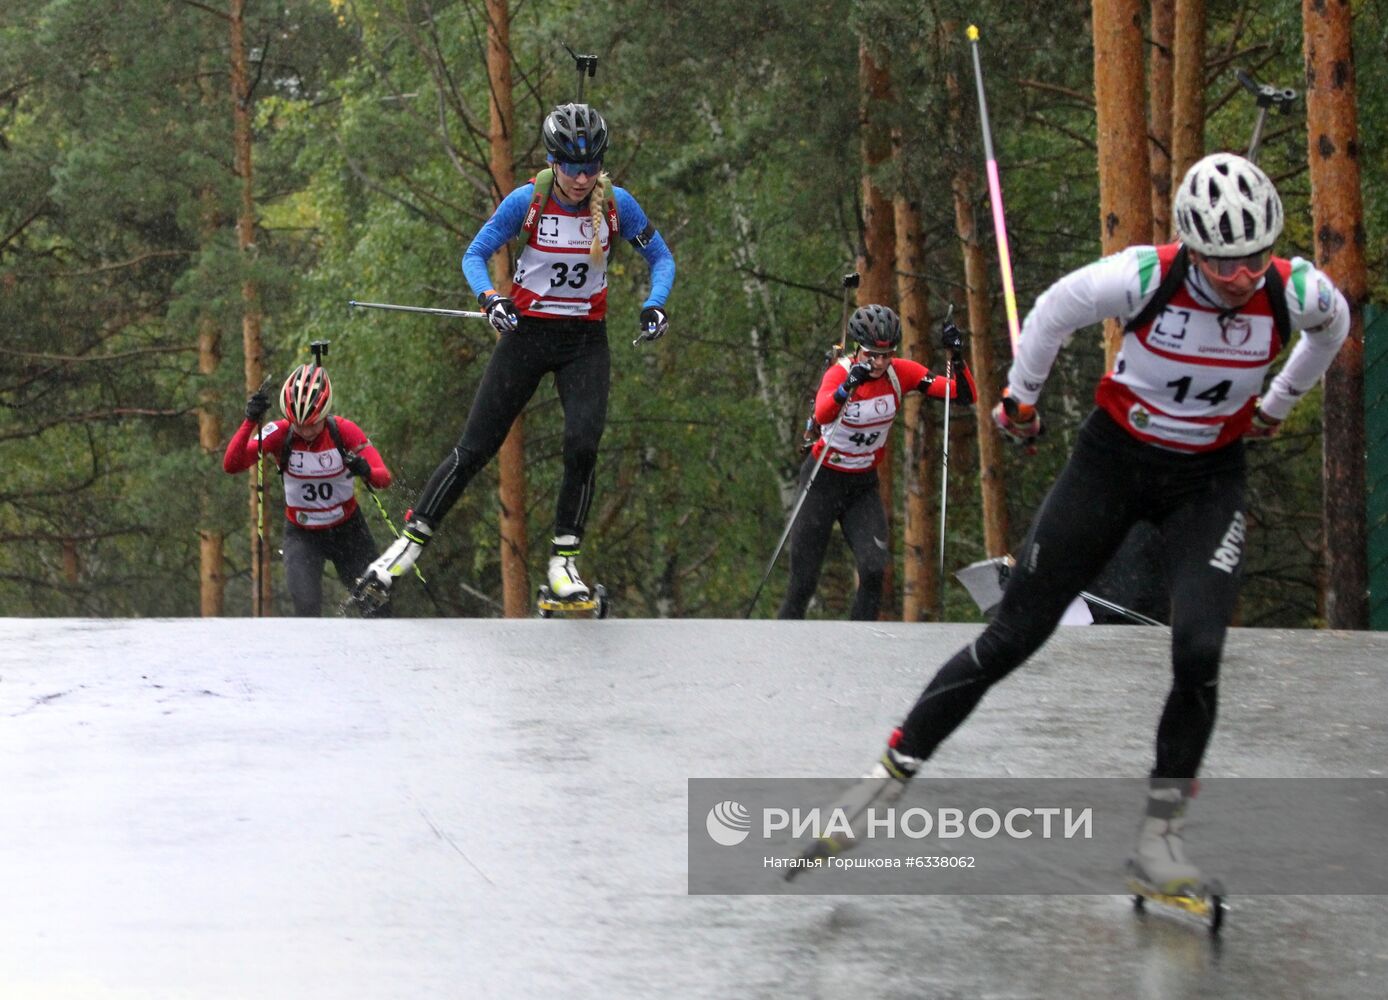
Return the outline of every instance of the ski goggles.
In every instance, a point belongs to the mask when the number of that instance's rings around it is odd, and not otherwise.
[[[1253,254],[1236,257],[1216,257],[1202,256],[1201,258],[1211,276],[1227,281],[1237,279],[1241,273],[1246,273],[1247,277],[1254,279],[1260,278],[1268,269],[1271,263],[1271,250],[1267,249]]]
[[[577,162],[554,161],[555,167],[568,177],[575,177],[585,174],[589,176],[596,176],[602,170],[602,159],[593,161]]]
[[[876,359],[881,360],[886,359],[890,359],[896,355],[896,349],[879,350],[875,350],[860,346],[859,350],[861,354],[870,359]]]

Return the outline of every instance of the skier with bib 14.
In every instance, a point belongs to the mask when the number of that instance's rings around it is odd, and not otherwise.
[[[851,818],[895,802],[925,760],[963,722],[989,689],[1027,659],[1052,634],[1068,604],[1112,556],[1135,521],[1149,520],[1161,534],[1171,598],[1173,683],[1158,723],[1147,803],[1130,869],[1159,893],[1203,895],[1208,884],[1184,851],[1183,820],[1216,719],[1220,655],[1237,596],[1243,555],[1245,475],[1243,438],[1272,436],[1297,400],[1318,382],[1347,336],[1351,320],[1345,298],[1311,262],[1271,255],[1283,225],[1283,208],[1272,182],[1256,165],[1235,154],[1213,154],[1190,167],[1173,199],[1179,243],[1163,246],[1135,246],[1064,276],[1040,297],[1025,321],[1002,401],[992,415],[1004,435],[1028,444],[1042,431],[1036,404],[1059,349],[1074,331],[1113,316],[1127,321],[1121,351],[1096,391],[1097,407],[1081,425],[1073,453],[1031,523],[995,618],[976,639],[945,663],[890,738],[878,762],[840,805]],[[853,835],[813,843],[806,856],[821,856],[851,847],[863,823],[852,822]],[[1264,378],[1292,330],[1302,331],[1287,361],[1263,393]],[[1162,295],[1168,298],[1151,316],[1143,308]]]
[[[393,480],[379,453],[356,422],[332,415],[332,386],[325,369],[315,363],[297,366],[286,380],[280,392],[280,405],[286,419],[262,423],[271,403],[264,392],[256,392],[247,401],[244,420],[225,449],[224,471],[235,474],[252,467],[262,452],[272,456],[284,480],[286,524],[282,542],[286,579],[297,616],[317,617],[321,614],[323,566],[331,559],[343,584],[350,587],[374,556],[376,545],[355,497],[353,478],[362,479],[370,488],[386,489]]]
[[[876,473],[889,443],[891,428],[905,392],[918,391],[934,399],[949,398],[970,406],[977,397],[972,377],[962,359],[960,333],[952,324],[946,327],[941,344],[953,357],[955,371],[962,371],[964,379],[938,377],[918,362],[895,357],[901,341],[901,322],[889,307],[874,304],[857,308],[848,322],[847,334],[857,345],[854,355],[840,359],[826,371],[815,400],[814,419],[831,434],[816,441],[800,472],[801,489],[811,482],[790,537],[790,584],[777,616],[782,619],[802,619],[815,589],[833,525],[837,520],[854,556],[859,585],[851,610],[852,620],[877,620],[888,553],[886,543],[888,531]],[[811,481],[815,465],[827,448],[819,474]]]
[[[593,493],[598,446],[605,426],[610,379],[610,360],[606,327],[608,261],[619,237],[631,243],[651,268],[651,288],[640,315],[641,340],[657,340],[669,327],[664,307],[676,273],[672,254],[633,196],[612,184],[602,167],[610,136],[604,117],[588,105],[570,103],[553,109],[541,129],[550,167],[507,195],[467,248],[462,261],[463,274],[500,337],[476,392],[461,438],[433,473],[397,541],[370,565],[355,589],[360,602],[377,606],[387,600],[392,583],[413,566],[440,523],[473,478],[499,450],[513,422],[531,398],[544,375],[552,372],[564,415],[563,474],[558,494],[547,580],[551,594],[561,601],[582,601],[591,595],[575,566]],[[486,262],[509,241],[524,235],[509,293],[493,289]]]

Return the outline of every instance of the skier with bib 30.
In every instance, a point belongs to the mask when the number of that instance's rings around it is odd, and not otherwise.
[[[271,403],[266,393],[257,392],[247,401],[244,420],[227,446],[223,462],[226,473],[238,473],[252,467],[262,452],[273,458],[283,478],[286,521],[282,545],[287,583],[297,616],[320,616],[322,600],[322,574],[325,561],[332,561],[343,584],[350,587],[372,559],[377,548],[355,497],[353,478],[359,478],[373,489],[390,487],[392,476],[362,429],[351,420],[331,415],[332,385],[322,366],[305,364],[293,370],[280,391],[280,405],[286,419],[262,423]]]
[[[633,196],[612,184],[601,166],[610,141],[607,123],[587,104],[564,104],[547,116],[542,131],[550,167],[505,197],[490,220],[479,231],[463,255],[463,274],[500,337],[477,390],[460,440],[433,473],[397,541],[369,566],[357,588],[359,599],[375,605],[387,599],[393,581],[409,570],[470,481],[499,450],[510,428],[546,374],[553,373],[564,416],[563,475],[558,494],[547,579],[550,592],[561,601],[584,601],[590,594],[575,566],[592,497],[598,446],[605,426],[610,378],[610,360],[606,327],[608,261],[619,237],[633,244],[651,270],[651,288],[638,321],[643,340],[658,340],[669,326],[664,308],[674,280],[675,262],[668,248]],[[524,235],[510,290],[504,295],[492,287],[486,262],[509,241]]]
[[[1113,555],[1134,523],[1146,519],[1161,533],[1171,600],[1173,682],[1158,724],[1146,809],[1130,865],[1137,877],[1163,894],[1204,895],[1204,877],[1184,853],[1183,818],[1215,722],[1222,646],[1237,598],[1243,554],[1245,471],[1243,438],[1273,435],[1298,398],[1319,382],[1347,335],[1351,320],[1346,300],[1325,275],[1305,260],[1273,257],[1272,248],[1283,227],[1283,208],[1272,182],[1256,165],[1235,154],[1213,154],[1191,166],[1173,198],[1179,244],[1134,247],[1070,273],[1043,293],[1026,319],[1004,397],[992,415],[1003,433],[1020,442],[1032,443],[1042,428],[1035,405],[1059,350],[1074,331],[1113,316],[1126,321],[1122,350],[1095,392],[1098,405],[1079,429],[1075,449],[1030,526],[996,615],[981,635],[944,664],[891,737],[879,761],[843,803],[852,817],[896,800],[912,776],[996,683],[1027,659],[1052,633],[1068,604]],[[1263,393],[1264,378],[1294,329],[1302,331],[1286,363]],[[851,837],[819,841],[809,853],[821,855],[851,846]]]
[[[826,371],[815,401],[814,420],[831,435],[817,440],[800,473],[801,490],[810,484],[790,535],[790,585],[777,616],[782,619],[802,619],[813,596],[834,522],[838,522],[853,553],[858,575],[858,589],[851,610],[852,620],[877,620],[888,554],[886,517],[878,490],[877,466],[882,462],[903,394],[916,390],[934,399],[949,398],[969,406],[977,398],[971,375],[962,360],[960,333],[947,325],[943,345],[954,357],[954,371],[963,373],[963,379],[938,377],[916,361],[894,357],[901,342],[901,324],[896,312],[880,304],[858,307],[848,322],[848,337],[857,344],[855,353],[839,360]],[[819,474],[811,480],[816,465],[827,448]]]

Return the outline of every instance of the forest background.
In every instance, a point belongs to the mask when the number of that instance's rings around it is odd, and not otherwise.
[[[808,402],[842,323],[841,276],[866,262],[878,277],[864,300],[890,298],[911,326],[911,354],[938,368],[937,328],[949,304],[998,367],[979,373],[996,393],[1009,355],[964,24],[977,22],[1022,313],[1052,280],[1102,253],[1091,3],[676,2],[218,0],[7,0],[0,15],[0,614],[170,616],[251,613],[254,539],[246,479],[221,472],[221,450],[240,421],[247,387],[309,359],[309,342],[328,339],[336,411],[365,427],[397,478],[382,500],[396,524],[459,433],[494,337],[485,322],[348,310],[349,299],[475,310],[458,264],[464,246],[495,206],[496,64],[488,66],[488,27],[509,18],[514,187],[542,164],[538,126],[552,105],[576,97],[575,65],[563,45],[600,58],[584,93],[612,126],[606,169],[636,196],[673,249],[679,268],[665,340],[632,347],[648,270],[629,247],[618,247],[609,271],[614,384],[583,571],[609,588],[620,616],[741,617],[786,521]],[[1036,456],[987,449],[972,410],[951,410],[947,571],[1013,546],[1067,454],[1106,359],[1099,329],[1081,331],[1062,355],[1041,403],[1050,431]],[[1326,622],[1320,399],[1302,404],[1279,439],[1251,450],[1249,566],[1241,623],[1308,627]],[[1172,9],[1202,15],[1199,152],[1245,149],[1257,114],[1235,70],[1305,92],[1302,7],[1290,0],[1161,0],[1141,9],[1144,59],[1113,68],[1143,93],[1159,59],[1169,60]],[[887,617],[976,619],[966,592],[937,578],[941,407],[908,411],[888,480],[896,560]],[[489,615],[523,610],[504,586],[497,462],[454,508],[422,563],[431,587],[403,586],[399,614]],[[1388,303],[1388,2],[1352,2],[1368,302]],[[509,546],[535,582],[548,545],[562,434],[558,403],[546,383],[523,416],[520,504]],[[1315,258],[1305,106],[1267,120],[1261,160],[1281,191],[1289,221],[1278,252]],[[811,615],[845,618],[853,587],[851,560],[836,538]],[[272,548],[283,518],[278,476],[268,472],[266,530]],[[276,559],[262,585],[272,613],[288,613]],[[771,615],[784,587],[784,555],[756,614]],[[897,246],[872,247],[885,210],[895,220]],[[1158,233],[1169,193],[1159,170],[1152,201]],[[390,535],[373,502],[360,497],[380,546]],[[993,499],[980,486],[980,462],[990,463]]]

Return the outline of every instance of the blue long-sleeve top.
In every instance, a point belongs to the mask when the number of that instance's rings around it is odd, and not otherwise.
[[[533,180],[515,189],[504,198],[493,215],[476,234],[462,257],[463,274],[474,294],[479,297],[494,287],[486,264],[495,253],[520,234],[525,215],[534,196]],[[613,186],[619,221],[619,236],[630,241],[647,262],[651,273],[651,287],[643,306],[664,306],[673,285],[676,269],[674,257],[658,231],[652,231],[648,218],[635,198],[622,187]],[[578,208],[563,200],[556,185],[549,196],[569,208]]]

